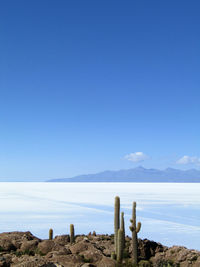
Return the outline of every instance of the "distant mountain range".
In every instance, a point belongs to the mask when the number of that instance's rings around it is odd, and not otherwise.
[[[152,169],[146,169],[141,166],[131,169],[127,169],[116,171],[106,171],[94,174],[81,175],[70,178],[56,179],[49,180],[46,182],[165,182],[186,183],[200,183],[200,170],[195,169],[183,170],[176,169],[172,168],[168,168],[164,170]]]

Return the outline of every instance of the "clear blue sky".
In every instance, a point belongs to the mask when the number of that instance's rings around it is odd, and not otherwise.
[[[9,0],[0,2],[0,180],[43,180],[50,178],[70,177],[78,174],[98,172],[109,169],[114,170],[125,168],[133,168],[139,165],[149,168],[161,168],[172,167],[185,169],[193,167],[199,169],[200,157],[200,22],[200,1],[170,0],[166,1],[154,0],[102,1],[84,0],[74,1],[38,0],[31,1],[21,0]],[[134,152],[142,152],[141,160],[134,160]],[[176,164],[182,158],[182,164]],[[185,162],[183,156],[187,156]]]

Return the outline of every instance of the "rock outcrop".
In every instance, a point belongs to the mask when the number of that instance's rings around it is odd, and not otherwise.
[[[0,267],[81,267],[112,267],[119,266],[115,260],[111,258],[111,254],[114,250],[114,235],[87,235],[76,236],[75,243],[71,244],[69,235],[56,236],[53,240],[42,240],[36,237],[29,232],[10,232],[0,234]],[[138,239],[138,245],[139,267],[200,267],[200,252],[195,250],[189,250],[184,247],[176,246],[169,248],[158,243],[145,239],[144,240]],[[132,266],[132,261],[131,257],[132,253],[131,241],[130,237],[126,237],[126,245],[123,262],[120,266]]]

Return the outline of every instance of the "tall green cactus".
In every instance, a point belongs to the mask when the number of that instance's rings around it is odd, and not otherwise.
[[[70,242],[71,244],[75,242],[74,228],[74,225],[72,224],[70,224]]]
[[[121,212],[121,217],[120,226],[121,224],[120,229],[122,229],[123,233],[123,241],[122,239],[123,245],[123,250],[125,247],[125,231],[124,216],[124,212]]]
[[[124,247],[123,242],[123,236],[124,238],[123,234],[123,230],[122,229],[118,229],[118,241],[117,250],[118,248],[117,255],[117,260],[120,264],[122,262],[123,256],[123,251]]]
[[[120,213],[120,199],[117,195],[115,198],[114,214],[114,234],[115,232],[114,236],[115,250],[116,255],[118,252],[118,247],[117,249],[118,243],[118,230],[120,227],[120,217],[119,219]]]
[[[132,215],[132,219],[130,221],[132,225],[129,227],[131,232],[132,232],[132,241],[133,253],[132,251],[133,257],[133,264],[136,265],[138,264],[138,245],[137,234],[140,230],[141,226],[141,224],[139,221],[136,228],[136,202],[133,202]]]
[[[49,240],[52,240],[53,238],[53,229],[49,229]]]

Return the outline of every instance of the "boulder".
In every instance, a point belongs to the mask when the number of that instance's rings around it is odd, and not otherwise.
[[[103,254],[101,250],[97,248],[96,244],[94,243],[90,243],[90,242],[83,239],[83,240],[78,243],[74,244],[75,245],[70,246],[70,251],[71,249],[72,254],[78,254],[82,257],[83,261],[88,261],[88,263],[95,263],[101,260],[103,256]]]
[[[35,239],[33,240],[23,241],[20,247],[19,251],[24,252],[26,251],[35,252],[35,251],[37,247],[39,242],[37,242],[39,241]]]
[[[157,267],[161,266],[165,264],[167,265],[168,264],[177,267],[175,266],[182,267],[196,267],[200,266],[200,252],[193,250],[186,249],[185,247],[175,246],[172,247],[167,249],[162,252],[160,252],[156,253],[154,257],[151,257],[150,261],[152,262],[153,266],[153,267]]]
[[[59,235],[61,236],[56,236],[53,241],[55,242],[53,243],[56,243],[62,246],[66,245],[67,244],[70,242],[70,238],[69,235]]]
[[[21,257],[17,257],[13,258],[12,262],[11,267],[41,267],[48,263],[44,257],[38,256],[31,256],[25,255]]]
[[[116,261],[111,259],[112,258],[103,257],[101,261],[97,263],[97,267],[116,267],[117,266]]]
[[[54,255],[51,260],[50,262],[56,263],[64,267],[79,267],[84,263],[82,259],[79,255],[74,255],[70,254],[72,255]]]
[[[41,253],[45,255],[49,252],[52,251],[55,245],[54,241],[52,240],[43,240],[43,241],[39,243],[38,248],[38,249]]]
[[[38,242],[41,240],[34,236],[29,232],[6,232],[1,234],[0,235],[0,247],[2,251],[14,251],[20,248],[23,242],[33,240],[37,240]]]
[[[72,253],[73,254],[78,254],[84,251],[88,250],[89,246],[89,244],[83,241],[78,242],[80,243],[76,243],[71,246],[70,245],[70,249]]]
[[[147,260],[149,259],[157,253],[159,252],[163,252],[165,248],[165,247],[160,244],[161,243],[156,243],[156,242],[145,239],[143,240],[139,239],[138,242],[138,249],[139,259],[143,260]],[[130,247],[131,249],[128,251],[132,252],[132,247],[131,245]]]

